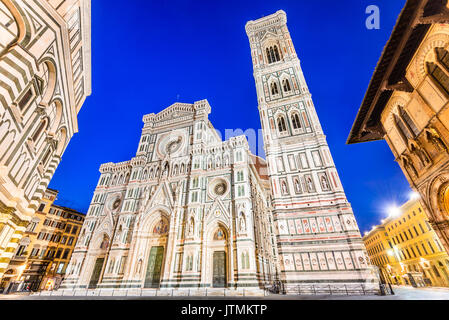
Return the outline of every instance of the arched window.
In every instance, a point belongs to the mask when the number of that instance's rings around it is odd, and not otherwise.
[[[426,65],[428,74],[432,77],[435,82],[444,90],[446,94],[449,94],[449,77],[437,64],[430,62],[429,61]]]
[[[412,136],[410,132],[406,127],[402,120],[395,114],[394,116],[394,120],[397,128],[401,136],[406,144],[408,139],[412,139]]]
[[[294,129],[298,129],[301,128],[301,124],[299,116],[297,113],[295,113],[291,116],[292,124]]]
[[[443,66],[448,70],[449,70],[449,52],[443,48],[435,48],[435,51],[437,59],[441,64]]]
[[[272,62],[271,56],[269,48],[266,48],[266,54],[268,61],[269,64],[273,63]]]
[[[286,129],[286,125],[284,117],[279,117],[278,122],[278,126],[279,132],[284,132],[288,129]]]
[[[282,79],[282,83],[284,91],[284,92],[288,92],[292,90],[291,89],[290,83],[288,79],[284,79],[283,81]]]
[[[272,95],[276,95],[280,93],[279,92],[277,84],[274,82],[272,82],[271,85],[271,91]]]
[[[279,48],[275,45],[274,47],[275,61],[280,61],[280,55],[278,49]]]
[[[411,119],[407,112],[400,106],[399,107],[399,112],[401,117],[404,121],[412,135],[415,137],[419,134],[419,130]]]
[[[275,45],[266,48],[266,53],[267,59],[269,64],[280,61],[281,60],[280,55],[279,49],[278,49],[277,45]]]

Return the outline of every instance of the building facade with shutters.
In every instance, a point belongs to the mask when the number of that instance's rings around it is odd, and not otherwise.
[[[53,290],[58,288],[64,276],[71,256],[85,218],[84,214],[72,209],[54,204],[58,194],[58,191],[48,188],[45,193],[34,216],[19,241],[18,246],[0,283],[0,290],[5,293],[9,293],[17,291],[30,291]]]
[[[385,47],[371,80],[348,139],[348,144],[357,143],[384,139],[388,144],[411,187],[420,194],[423,208],[427,214],[430,222],[446,250],[449,254],[449,38],[449,6],[446,1],[418,0],[408,0],[401,12],[390,38]]]
[[[392,216],[382,221],[381,225],[375,227],[365,235],[363,239],[372,263],[380,269],[384,282],[399,285],[428,286],[445,287],[449,286],[449,258],[436,233],[431,226],[419,200],[410,200],[399,208],[397,216]]]
[[[1,0],[0,5],[0,278],[7,269],[9,263],[28,224],[32,218],[71,138],[78,130],[77,115],[86,98],[91,92],[90,51],[90,0]]]

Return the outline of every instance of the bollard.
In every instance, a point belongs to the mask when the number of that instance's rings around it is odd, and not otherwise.
[[[331,296],[332,294],[332,289],[330,283],[329,285],[329,289]]]
[[[347,288],[347,287],[346,283],[344,286],[345,288],[346,294],[349,295]]]

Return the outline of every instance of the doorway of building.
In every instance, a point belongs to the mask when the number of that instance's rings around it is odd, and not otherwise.
[[[103,265],[104,261],[104,258],[97,258],[95,263],[91,278],[89,284],[88,288],[91,289],[96,288],[96,287],[98,283]]]
[[[150,251],[146,275],[145,279],[144,288],[159,288],[161,275],[163,258],[164,252],[164,246],[153,246]]]
[[[213,254],[213,287],[218,288],[225,288],[227,284],[226,269],[226,252],[224,251],[215,251]]]

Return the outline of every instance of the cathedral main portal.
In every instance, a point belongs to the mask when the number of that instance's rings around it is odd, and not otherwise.
[[[153,246],[150,252],[147,270],[145,278],[144,288],[159,288],[162,266],[164,251],[164,246]]]
[[[226,252],[224,251],[215,251],[213,254],[213,287],[218,288],[224,288],[227,286],[226,267]]]
[[[94,288],[96,288],[98,282],[100,277],[101,272],[104,262],[104,258],[97,258],[95,264],[94,268],[89,284],[89,289]]]

